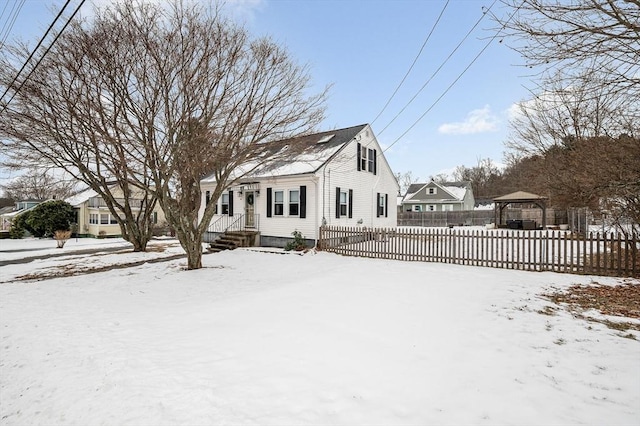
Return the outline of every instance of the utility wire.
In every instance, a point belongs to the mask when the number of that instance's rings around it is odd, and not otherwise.
[[[403,84],[415,65],[418,59],[421,55],[426,45],[430,38],[443,15],[448,5],[450,0],[447,0],[440,13],[427,36],[418,53],[410,67],[394,91],[381,110],[371,123],[372,125],[378,119],[385,110],[397,93],[400,88]]]
[[[1,101],[17,80],[32,58],[36,52],[42,44],[55,24],[58,20],[71,0],[67,0],[62,8],[49,26],[44,35],[40,39],[38,43],[24,63],[16,75],[0,97],[0,101]]]
[[[493,35],[485,45],[483,48],[467,66],[439,97],[417,120],[390,145],[381,151],[384,153],[393,146],[424,118],[425,115],[432,110],[435,106],[447,93],[482,54],[489,46],[494,39],[499,37],[504,27],[504,25],[499,32]],[[478,21],[449,56],[448,59],[462,43],[489,11],[497,1],[495,0],[490,7],[485,11]],[[522,6],[522,3],[515,13],[509,17],[508,23]],[[343,172],[339,168],[332,171],[334,172]],[[354,158],[358,155],[356,154],[351,157]],[[345,165],[349,163],[346,160]],[[443,64],[438,68],[442,68]],[[397,118],[397,116],[393,119]]]
[[[2,40],[0,43],[0,46],[4,46],[5,43],[25,2],[27,0],[21,0],[18,4],[17,0],[12,7],[0,33]],[[7,5],[6,3],[2,13],[3,16]]]
[[[488,9],[484,10],[482,15],[476,22],[454,49],[452,51],[417,92],[393,118],[378,134],[379,135],[383,133],[406,109],[418,96],[424,89],[433,79],[461,46],[471,34],[489,12],[498,0],[494,0]]]
[[[76,8],[71,16],[67,20],[65,24],[48,47],[35,65],[14,92],[14,93],[8,101],[3,107],[0,113],[1,114],[7,109],[10,103],[18,92],[19,92],[26,82],[31,76],[50,50],[73,19],[82,6],[86,0],[82,0]],[[67,4],[68,4],[70,0],[67,0]]]
[[[484,52],[495,39],[499,37],[502,31],[520,9],[524,3],[524,0],[498,32],[492,36],[481,50],[467,66],[445,90],[430,106],[414,123],[393,142],[383,150],[383,154],[401,139],[423,119],[459,80]]]

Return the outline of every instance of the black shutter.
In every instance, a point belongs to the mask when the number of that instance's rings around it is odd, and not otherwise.
[[[373,150],[373,174],[376,175],[377,173],[377,151],[375,150]]]
[[[357,143],[357,170],[360,171],[361,169],[361,144],[359,143]]]
[[[351,218],[353,217],[353,190],[349,189],[348,202],[348,217]]]
[[[380,217],[380,208],[379,210],[380,202],[380,193],[377,193],[376,204],[376,208],[375,206],[376,212],[376,217]]]
[[[306,186],[300,186],[300,190],[299,199],[300,204],[299,217],[302,218],[306,218]]]
[[[268,217],[272,217],[272,188],[268,188],[266,189],[267,193],[266,199],[267,197],[266,204],[267,204],[266,208],[267,208],[266,212],[266,216]]]
[[[388,194],[385,194],[385,217],[388,217],[388,198],[389,200]]]
[[[217,216],[218,212],[218,204],[217,201],[214,207],[214,214],[216,214]]]
[[[206,207],[209,204],[210,200],[210,191],[206,191],[205,202]]]
[[[336,211],[335,216],[336,218],[340,218],[340,187],[336,187]]]
[[[233,216],[234,215],[233,208],[233,191],[229,191],[229,209],[228,214],[229,216]]]

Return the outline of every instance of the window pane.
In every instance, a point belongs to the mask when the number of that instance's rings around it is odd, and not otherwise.
[[[275,191],[274,194],[274,199],[276,203],[282,203],[284,199],[283,195],[283,191]]]
[[[345,192],[340,192],[340,203],[342,204],[346,204],[347,200],[347,193]]]
[[[289,202],[292,203],[298,203],[299,201],[299,191],[295,190],[291,190],[293,191],[289,191]]]
[[[221,199],[221,214],[226,215],[228,215],[229,211],[229,195],[227,192],[226,194],[222,194]]]
[[[274,207],[274,215],[283,215],[283,204],[275,204]]]
[[[291,216],[295,216],[299,215],[299,204],[290,204],[289,207],[289,215]]]
[[[101,214],[100,217],[100,223],[103,224],[108,224],[109,222],[109,215],[107,214]]]

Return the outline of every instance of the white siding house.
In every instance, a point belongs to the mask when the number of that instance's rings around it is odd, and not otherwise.
[[[222,232],[233,223],[241,223],[243,228],[257,230],[260,234],[260,245],[282,247],[292,238],[293,231],[299,231],[312,246],[318,238],[319,229],[322,224],[368,227],[395,227],[397,223],[396,197],[399,186],[369,125],[358,126],[319,133],[270,143],[280,151],[285,150],[290,146],[303,147],[301,151],[287,160],[268,165],[244,176],[225,191],[219,200],[209,200],[216,186],[215,178],[205,178],[201,183],[203,192],[200,218],[207,203],[216,202],[216,214],[211,221],[209,230],[212,235]]]

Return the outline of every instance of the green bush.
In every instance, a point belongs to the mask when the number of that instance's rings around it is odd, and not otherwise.
[[[25,216],[26,229],[32,233],[36,237],[49,237],[53,236],[54,232],[60,230],[69,230],[71,225],[75,220],[74,208],[69,204],[63,201],[57,201],[48,201],[38,205],[28,212],[24,213],[20,217]]]
[[[11,227],[9,231],[9,235],[11,239],[20,239],[24,236],[26,229],[26,225],[25,221],[26,217],[26,213],[16,217],[12,222]]]
[[[296,230],[292,234],[294,238],[293,240],[286,244],[284,250],[287,251],[293,251],[291,250],[299,251],[303,250],[306,248],[306,244],[304,238],[304,237],[300,232]]]

